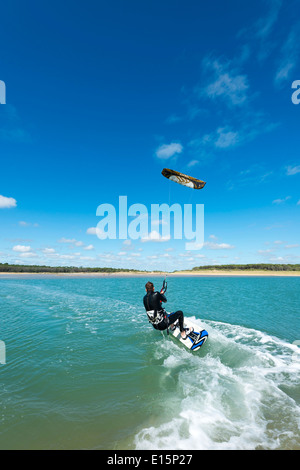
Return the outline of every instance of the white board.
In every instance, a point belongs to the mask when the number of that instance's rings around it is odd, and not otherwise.
[[[182,339],[179,327],[178,319],[175,323],[176,328],[173,332],[169,327],[169,334],[180,341],[185,347],[193,351],[198,350],[206,341],[208,337],[208,332],[204,329],[200,327],[189,319],[185,318],[184,321],[184,328],[194,328],[194,331],[188,335],[186,339]]]

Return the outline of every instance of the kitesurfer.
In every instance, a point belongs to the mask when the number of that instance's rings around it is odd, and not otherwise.
[[[143,301],[149,321],[155,329],[160,330],[164,330],[169,328],[175,328],[174,323],[178,320],[180,330],[182,339],[186,339],[188,334],[193,330],[189,328],[187,329],[184,328],[184,316],[182,311],[178,311],[168,314],[162,306],[162,302],[167,302],[167,299],[165,295],[165,281],[163,287],[160,292],[155,290],[153,282],[148,281],[145,286],[147,292],[143,299]]]

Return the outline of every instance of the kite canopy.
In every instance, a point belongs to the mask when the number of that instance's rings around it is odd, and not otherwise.
[[[169,179],[170,180],[185,186],[188,187],[195,189],[201,189],[205,186],[206,182],[184,174],[170,169],[164,168],[162,171],[162,175]]]

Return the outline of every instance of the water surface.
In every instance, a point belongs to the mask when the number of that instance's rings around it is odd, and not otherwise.
[[[179,309],[209,331],[209,339],[200,351],[193,354],[171,338],[151,329],[141,303],[147,278],[62,278],[50,277],[0,279],[0,339],[6,343],[6,365],[0,365],[0,449],[261,449],[300,449],[300,366],[299,349],[293,342],[300,339],[300,278],[276,277],[197,277],[169,278],[168,311]],[[155,278],[154,282],[160,287],[163,279]]]

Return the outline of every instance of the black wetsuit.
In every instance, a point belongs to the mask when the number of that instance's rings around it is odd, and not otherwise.
[[[165,295],[157,291],[156,292],[150,291],[144,297],[143,301],[146,312],[154,311],[153,322],[148,315],[150,321],[155,329],[161,330],[165,330],[170,325],[174,323],[178,320],[179,322],[180,331],[184,331],[183,320],[183,312],[179,311],[169,314],[165,311],[160,302],[167,302]]]

